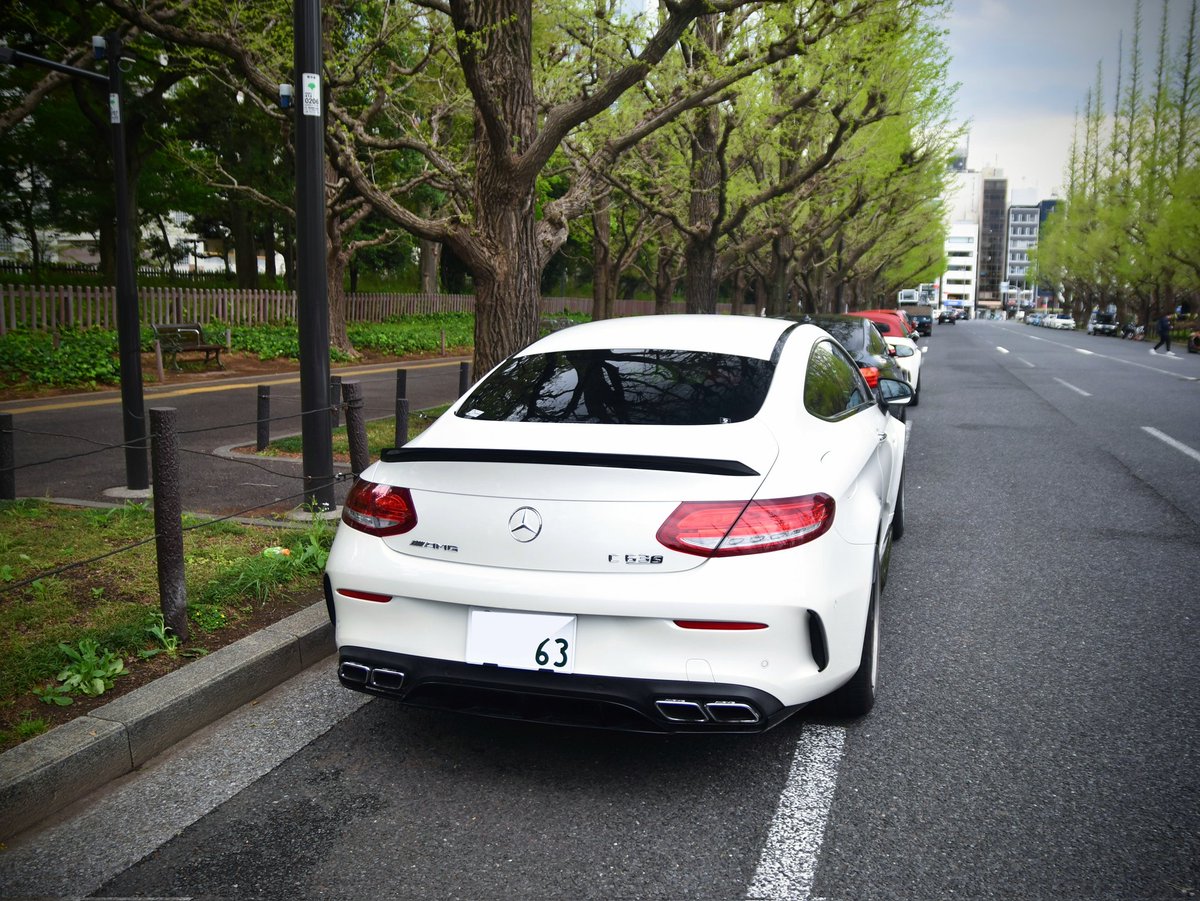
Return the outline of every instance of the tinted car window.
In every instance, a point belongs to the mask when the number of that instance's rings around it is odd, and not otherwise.
[[[457,412],[459,417],[500,421],[693,425],[739,422],[753,417],[760,409],[774,373],[774,364],[764,360],[709,352],[645,349],[598,349],[535,354],[510,359],[478,385]]]
[[[815,344],[809,359],[805,384],[804,401],[806,409],[815,416],[826,419],[837,419],[873,402],[871,391],[855,365],[839,347],[828,341],[822,341]]]
[[[835,338],[846,348],[853,352],[862,350],[865,346],[865,330],[862,323],[843,320],[837,320],[815,319],[816,323]]]
[[[876,323],[871,323],[871,326],[866,329],[868,335],[867,340],[867,346],[869,351],[874,354],[887,356],[889,353],[888,346],[880,333],[882,331],[887,331],[887,326]]]

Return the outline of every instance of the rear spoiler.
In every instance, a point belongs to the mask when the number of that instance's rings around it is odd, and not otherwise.
[[[401,447],[382,449],[380,458],[382,462],[393,463],[422,462],[454,462],[547,465],[654,470],[730,476],[760,476],[757,471],[738,461],[701,458],[627,454],[499,449]]]

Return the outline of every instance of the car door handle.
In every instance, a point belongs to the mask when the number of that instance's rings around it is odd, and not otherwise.
[[[886,441],[888,436],[886,432],[878,432],[877,435],[877,439],[879,443]]]

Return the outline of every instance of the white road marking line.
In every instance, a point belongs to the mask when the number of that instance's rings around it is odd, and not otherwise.
[[[1003,354],[1008,354],[1011,352],[1006,348],[1001,346],[997,346],[996,349],[999,352]]]
[[[1152,427],[1147,426],[1143,426],[1142,430],[1155,437],[1184,454],[1200,462],[1200,452],[1181,442]]]
[[[1057,378],[1053,380],[1069,389],[1085,397],[1091,397],[1092,394],[1064,380]]]
[[[815,878],[816,865],[830,811],[840,763],[844,752],[845,730],[837,727],[805,725],[793,757],[792,765],[746,898],[770,901],[808,901]]]
[[[1076,352],[1085,355],[1096,355],[1091,351],[1086,349],[1080,348],[1076,348]]]
[[[1023,358],[1018,358],[1018,360],[1028,367],[1031,368],[1036,368],[1035,364]]]

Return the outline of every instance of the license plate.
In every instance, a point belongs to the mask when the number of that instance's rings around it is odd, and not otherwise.
[[[519,613],[472,609],[469,615],[466,655],[467,663],[487,664],[527,670],[546,670],[565,673],[574,672],[576,617],[571,615]]]

